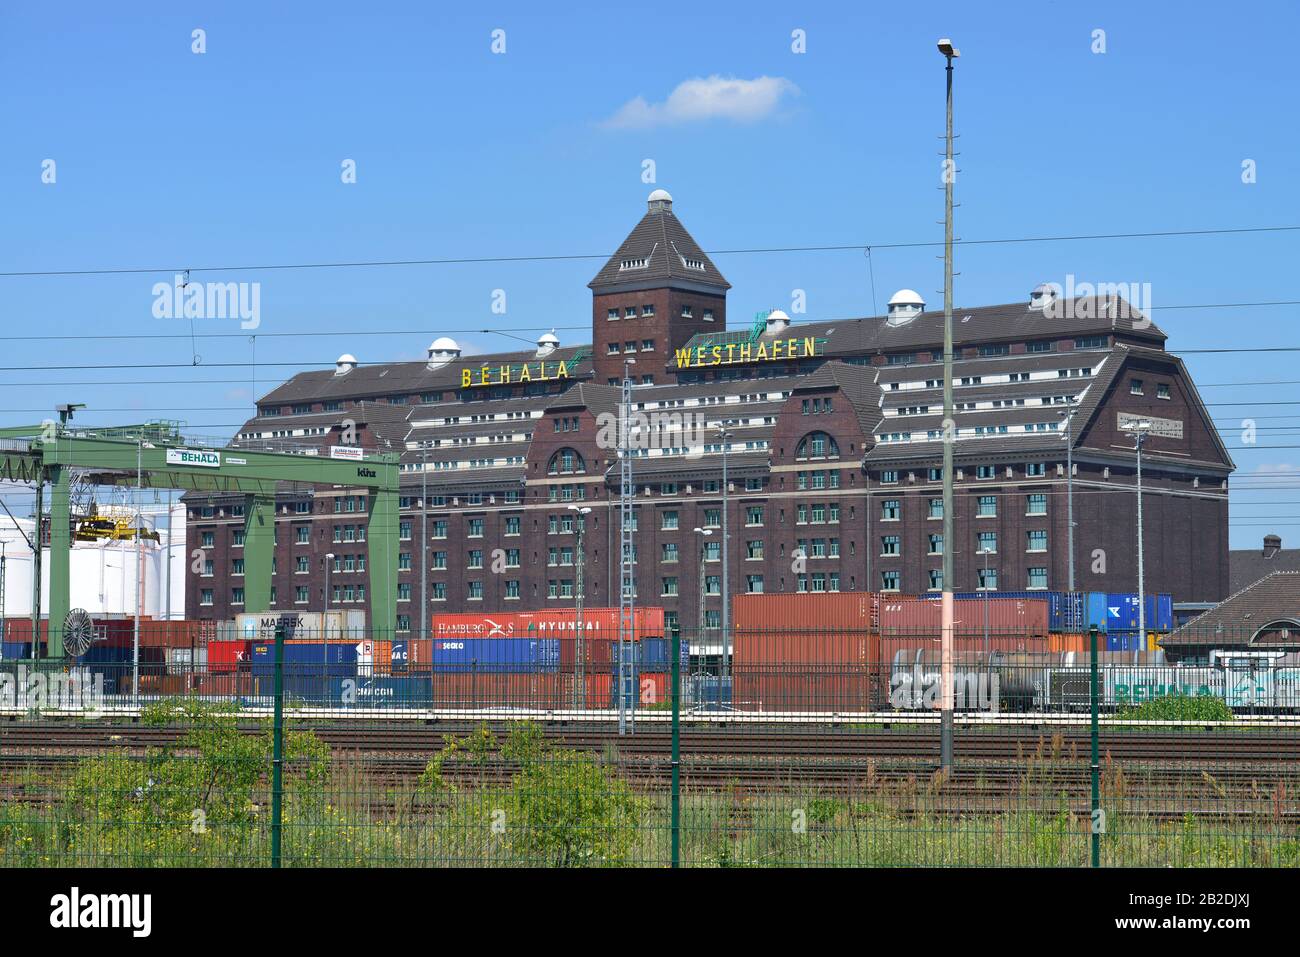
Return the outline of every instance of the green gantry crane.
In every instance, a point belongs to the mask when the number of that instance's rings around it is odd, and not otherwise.
[[[365,488],[371,491],[367,527],[371,604],[371,629],[377,638],[391,636],[396,625],[399,456],[348,447],[347,457],[334,457],[333,447],[323,456],[185,444],[177,422],[158,422],[101,429],[69,428],[69,407],[60,407],[61,422],[0,428],[0,479],[36,484],[36,513],[39,517],[45,484],[50,486],[50,538],[49,657],[64,658],[63,629],[70,608],[69,581],[71,540],[70,475],[74,468],[95,485],[134,486],[217,493],[241,493],[245,496],[244,610],[255,613],[269,611],[277,486],[283,482],[304,485]],[[33,606],[33,638],[39,636],[39,599]],[[36,580],[39,581],[40,548],[36,548]]]

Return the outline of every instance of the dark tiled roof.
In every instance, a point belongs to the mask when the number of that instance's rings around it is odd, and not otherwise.
[[[461,369],[477,371],[484,365],[495,371],[499,366],[539,362],[534,349],[513,352],[463,356],[435,369],[430,369],[426,361],[360,365],[343,375],[336,375],[334,370],[320,370],[300,373],[259,399],[259,406],[313,400],[333,400],[399,393],[413,394],[461,389]],[[561,361],[570,362],[579,352],[587,356],[586,360],[569,369],[571,378],[590,372],[590,347],[585,344],[559,348],[545,359],[548,365]]]
[[[1300,571],[1277,571],[1239,590],[1212,609],[1171,633],[1160,642],[1165,646],[1209,645],[1228,646],[1248,644],[1261,628],[1275,622],[1291,622],[1291,645],[1300,645]],[[1259,647],[1265,647],[1270,643],[1264,640]]]
[[[1150,339],[1156,345],[1162,344],[1167,336],[1154,324],[1141,319],[1132,308],[1119,308],[1116,314],[1129,313],[1127,319],[1096,315],[1096,299],[1065,301],[1060,317],[1029,308],[1026,301],[966,309],[953,309],[954,348],[985,343],[1055,339],[1117,333]],[[943,341],[943,311],[931,309],[902,325],[891,327],[885,317],[801,323],[785,331],[782,335],[826,337],[826,354],[941,350]],[[1068,356],[1070,352],[1061,352],[1041,355]]]
[[[1274,572],[1300,572],[1300,549],[1255,548],[1257,549],[1234,549],[1229,552],[1229,591],[1235,592],[1260,579]]]
[[[724,289],[731,286],[669,208],[652,202],[651,207],[613,255],[588,285],[593,288],[670,280],[711,285]],[[645,267],[622,268],[622,263],[646,260]],[[688,266],[687,261],[700,264],[703,268]]]

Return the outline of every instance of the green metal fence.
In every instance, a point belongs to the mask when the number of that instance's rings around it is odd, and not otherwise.
[[[1254,646],[1221,633],[1161,651],[1099,650],[1048,650],[1023,636],[995,635],[954,655],[954,760],[941,766],[936,687],[941,686],[934,635],[790,634],[771,631],[737,636],[723,676],[717,633],[623,649],[631,677],[618,695],[617,643],[526,659],[439,661],[380,642],[332,657],[326,645],[261,642],[246,657],[148,652],[72,661],[0,660],[0,864],[7,866],[655,866],[1290,866],[1300,862],[1300,662],[1283,647]],[[630,733],[617,734],[620,704]]]

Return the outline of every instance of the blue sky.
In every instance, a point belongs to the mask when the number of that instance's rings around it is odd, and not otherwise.
[[[340,261],[609,254],[645,209],[644,161],[705,250],[922,242],[940,240],[943,64],[933,41],[947,34],[957,43],[958,237],[984,239],[1300,224],[1300,135],[1293,120],[1294,65],[1269,43],[1300,28],[1295,4],[1006,3],[989,10],[973,4],[747,4],[568,5],[562,15],[527,4],[478,5],[467,13],[429,4],[134,4],[129,19],[90,3],[6,9],[0,16],[0,103],[6,139],[0,154],[0,272],[162,267],[156,274],[0,278],[0,309],[9,338],[0,379],[0,412],[6,424],[38,420],[58,401],[88,402],[85,422],[183,418],[197,434],[228,436],[251,410],[251,399],[298,369],[322,366],[346,350],[365,362],[420,358],[431,339],[450,330],[468,350],[512,348],[512,341],[475,331],[490,326],[531,337],[554,326],[563,342],[587,341],[595,258],[544,262],[195,273],[192,279],[259,281],[262,313],[255,347],[234,320],[199,320],[196,332],[226,334],[190,343],[188,322],[154,318],[152,286],[180,268]],[[1163,306],[1294,300],[1299,232],[959,246],[957,307],[1021,300],[1039,280],[1148,281],[1171,350],[1294,345],[1298,305],[1160,311]],[[1300,544],[1300,449],[1300,432],[1296,353],[1186,356],[1237,461],[1233,546],[1250,547],[1269,529]],[[862,250],[716,255],[729,281],[733,323],[807,292],[806,319],[870,315],[903,285],[939,305],[942,271],[937,248],[875,250],[875,297]],[[660,108],[682,82],[713,77],[749,81],[739,117]],[[1256,447],[1241,448],[1241,419],[1260,425]],[[647,113],[659,123],[628,127],[611,119]],[[493,290],[506,290],[506,315],[491,312]],[[357,183],[341,183],[341,163],[355,160]],[[193,29],[206,31],[206,53],[192,53]],[[806,31],[806,53],[792,52],[792,30]],[[1257,182],[1241,182],[1245,159],[1256,161]],[[41,183],[44,160],[55,160],[56,182]],[[151,363],[177,368],[61,368]],[[358,336],[358,330],[410,330],[398,336]],[[505,53],[491,50],[496,29],[505,30]],[[1093,53],[1095,30],[1105,30],[1105,53]],[[95,340],[91,335],[180,337]]]

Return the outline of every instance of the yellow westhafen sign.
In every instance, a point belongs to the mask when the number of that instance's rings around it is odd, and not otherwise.
[[[677,368],[713,366],[807,358],[817,357],[818,337],[793,337],[756,343],[729,343],[678,349],[675,353]]]
[[[519,366],[504,365],[496,366],[484,365],[478,368],[461,368],[461,387],[466,388],[561,380],[569,378],[569,371],[566,361],[526,363]]]

